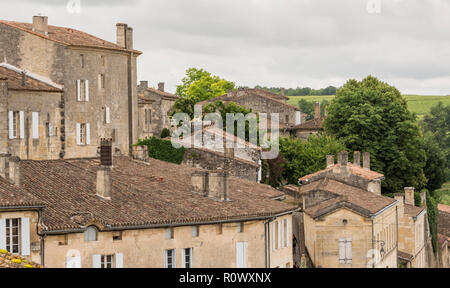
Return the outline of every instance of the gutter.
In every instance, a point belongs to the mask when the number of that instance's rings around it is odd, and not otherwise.
[[[393,203],[385,207],[376,213],[371,216],[371,219],[375,219],[374,218],[382,213],[388,209],[392,207],[396,204],[399,203],[396,199]]]

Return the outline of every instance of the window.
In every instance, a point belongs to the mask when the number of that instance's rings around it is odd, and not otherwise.
[[[39,139],[39,113],[37,112],[32,112],[32,138],[35,139]]]
[[[60,246],[67,246],[68,244],[68,234],[66,234],[62,236],[62,241],[61,241],[57,244]]]
[[[199,227],[197,226],[193,226],[192,229],[191,234],[192,232],[192,237],[198,237],[199,235]]]
[[[275,249],[279,249],[280,247],[280,234],[281,234],[280,232],[279,221],[276,221],[275,224],[275,232],[276,230],[275,235]]]
[[[222,224],[218,224],[216,227],[217,236],[218,235],[222,235],[223,231],[223,226]]]
[[[106,124],[110,124],[111,122],[110,111],[110,107],[105,107],[105,122]]]
[[[99,74],[99,84],[98,82],[99,86],[98,87],[102,89],[106,88],[105,87],[105,75],[103,74]]]
[[[165,268],[176,268],[176,264],[175,251],[177,250],[173,249],[169,249],[171,250],[165,250]]]
[[[236,243],[236,268],[246,268],[247,258],[246,252],[247,244],[246,242],[240,242]]]
[[[100,58],[100,62],[102,66],[105,66],[106,62],[105,56],[103,54]]]
[[[238,233],[243,233],[244,231],[244,223],[239,223],[238,226]]]
[[[122,240],[122,231],[116,231],[118,232],[113,232],[113,241],[118,241]]]
[[[114,268],[113,265],[113,263],[114,255],[102,255],[101,258],[101,268]]]
[[[343,239],[339,239],[339,263],[342,264],[351,264],[352,262],[352,239],[350,238],[341,238]]]
[[[97,241],[97,234],[98,232],[96,227],[92,226],[89,226],[84,233],[84,237],[85,241]]]
[[[77,80],[77,101],[82,102],[88,102],[89,100],[89,81],[87,80]]]
[[[283,221],[283,225],[284,229],[283,229],[285,233],[283,246],[285,247],[289,247],[289,240],[291,236],[290,237],[289,221],[288,219],[284,219]]]
[[[192,248],[185,248],[187,249],[183,249],[183,268],[192,268]]]
[[[167,228],[166,231],[166,239],[174,239],[174,233],[173,228]]]
[[[89,145],[90,143],[90,124],[88,123],[77,123],[76,126],[77,144],[80,145]]]
[[[24,112],[22,111],[9,111],[9,138],[12,139],[16,139],[18,138],[23,139],[24,137]]]
[[[85,59],[83,54],[80,54],[80,62],[81,68],[84,68],[85,66]]]
[[[20,237],[21,225],[21,221],[20,217],[15,219],[6,219],[6,250],[11,253],[18,254],[20,254],[20,244],[21,240]]]

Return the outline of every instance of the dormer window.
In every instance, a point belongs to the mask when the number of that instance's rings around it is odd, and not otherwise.
[[[84,233],[84,240],[87,242],[97,241],[97,236],[98,232],[97,228],[93,226],[89,226]]]

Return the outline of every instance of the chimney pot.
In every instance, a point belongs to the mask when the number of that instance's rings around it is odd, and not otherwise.
[[[99,196],[105,199],[110,200],[111,198],[111,189],[112,185],[111,174],[111,166],[101,166],[97,171],[97,186],[96,184],[97,192],[97,196]]]
[[[415,188],[413,187],[405,187],[405,204],[406,204],[410,205],[415,206],[415,202],[414,195]]]
[[[343,166],[347,166],[348,162],[348,153],[347,151],[343,151],[338,154],[338,160],[340,165]]]
[[[207,196],[210,198],[215,199],[221,201],[229,201],[229,176],[228,172],[224,171],[214,171],[209,173],[208,181],[208,185]]]
[[[327,168],[328,168],[335,165],[335,162],[334,155],[327,155],[326,159],[327,161]]]
[[[140,81],[140,89],[144,90],[148,89],[148,81]]]
[[[126,44],[127,24],[121,23],[117,23],[116,26],[116,41],[117,45],[123,48],[126,48]]]
[[[126,34],[126,49],[132,50],[133,48],[133,28],[129,27],[127,27]]]
[[[32,30],[37,33],[43,34],[47,36],[48,34],[48,17],[46,16],[33,16],[33,26]]]
[[[354,154],[354,163],[352,163],[356,166],[360,167],[361,165],[361,155],[360,151],[355,151]]]
[[[164,82],[160,82],[159,84],[158,82],[158,90],[164,92],[165,90],[165,83]]]
[[[317,120],[321,118],[321,113],[320,102],[316,102],[315,105],[315,119]]]
[[[364,152],[363,155],[363,168],[366,169],[370,170],[371,166],[370,161],[370,153],[368,152]]]

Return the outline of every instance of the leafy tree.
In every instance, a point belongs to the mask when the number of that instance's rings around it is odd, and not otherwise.
[[[298,179],[304,176],[326,168],[326,155],[334,155],[346,149],[343,143],[328,135],[311,135],[306,142],[305,142],[300,139],[286,138],[280,138],[280,150],[285,161],[282,165],[283,169],[283,176],[290,184],[298,184]]]
[[[235,88],[235,84],[212,74],[202,69],[190,68],[186,71],[186,75],[182,80],[182,84],[177,86],[176,93],[179,98],[174,105],[174,113],[182,112],[189,114],[192,118],[194,114],[194,107],[196,103],[216,97],[228,93],[226,92]]]
[[[366,151],[371,152],[372,169],[385,174],[386,179],[383,183],[383,193],[398,193],[405,187],[414,186],[419,191],[425,187],[426,181],[423,169],[426,163],[426,156],[420,130],[417,124],[416,117],[408,111],[406,101],[397,89],[371,76],[369,76],[361,81],[350,80],[341,88],[337,91],[337,95],[328,107],[328,117],[325,122],[325,128],[328,133],[343,141],[347,148],[354,151]]]
[[[427,157],[427,161],[424,170],[425,175],[428,180],[426,187],[434,197],[434,191],[439,190],[446,181],[447,171],[447,160],[445,151],[441,149],[435,140],[434,135],[429,131],[425,136],[425,150]]]
[[[304,113],[308,114],[307,120],[314,119],[315,115],[315,101],[309,101],[305,99],[301,99],[298,103],[298,105],[301,111]],[[321,106],[321,116],[322,118],[325,114],[326,109],[329,104],[329,101],[327,100],[322,100],[324,101],[320,102]]]

